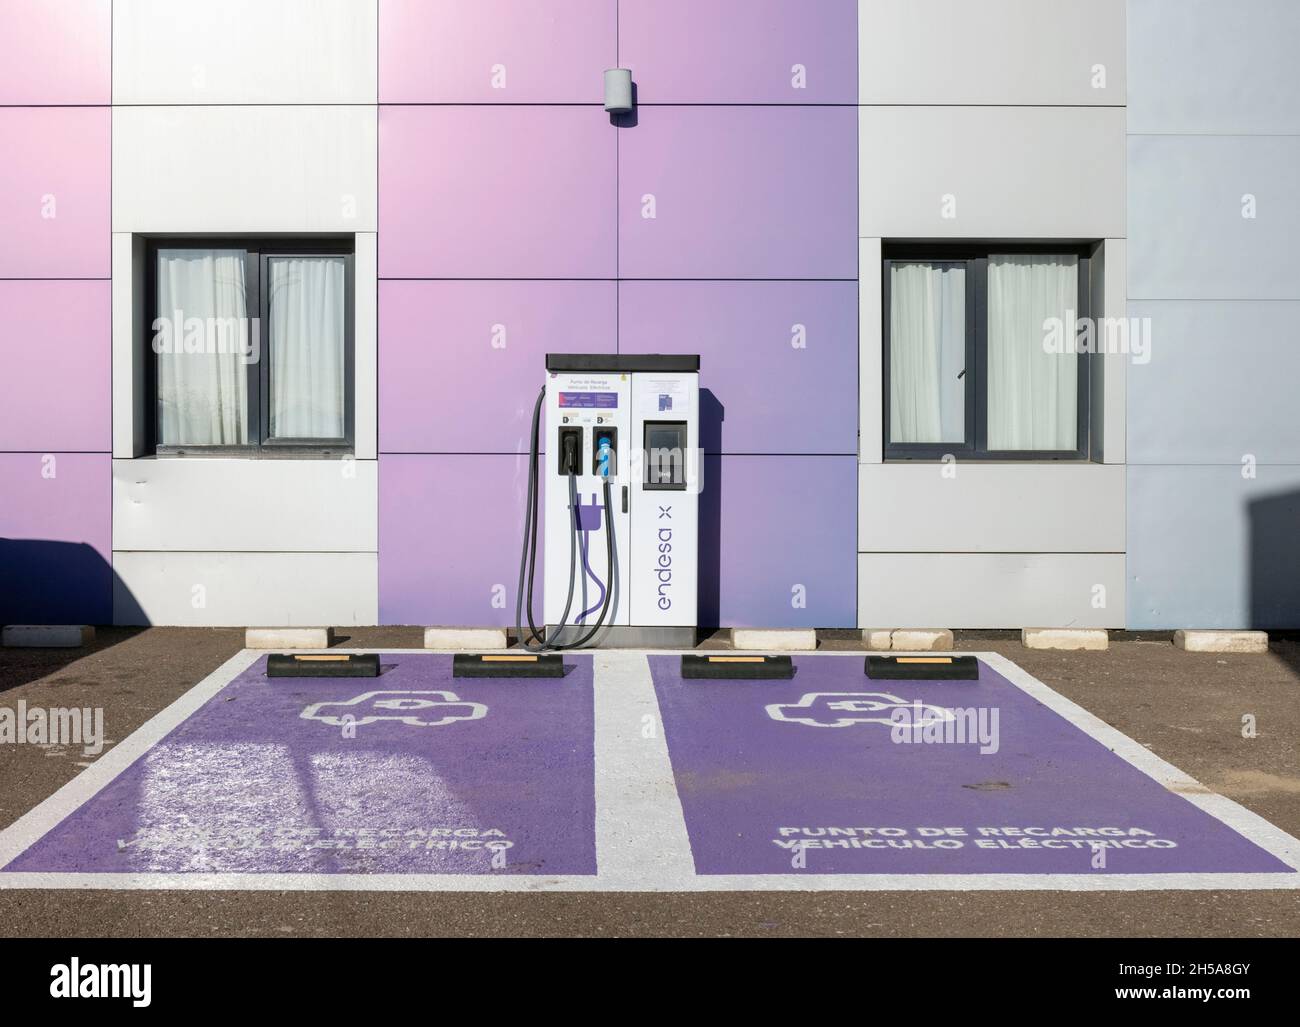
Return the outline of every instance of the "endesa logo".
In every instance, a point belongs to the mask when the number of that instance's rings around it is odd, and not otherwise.
[[[672,525],[660,525],[657,532],[658,544],[658,555],[654,573],[657,580],[657,604],[659,609],[666,611],[672,607],[671,591],[673,572],[673,560],[672,551],[673,529]],[[659,506],[659,520],[671,520],[672,506]]]

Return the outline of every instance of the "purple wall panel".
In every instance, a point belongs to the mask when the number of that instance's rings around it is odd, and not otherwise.
[[[379,11],[379,95],[381,103],[603,103],[603,70],[616,64],[616,0],[412,0],[381,0]]]
[[[381,455],[379,462],[379,615],[383,624],[507,626],[513,624],[522,526],[527,487],[527,457],[506,455]],[[537,616],[542,610],[542,558],[539,550],[535,591]]]
[[[379,118],[379,264],[381,277],[477,278],[613,278],[616,268],[615,132],[602,109],[582,107],[387,107],[381,107]]]
[[[637,125],[620,130],[619,268],[622,278],[800,278],[856,279],[857,273],[857,113],[854,107],[647,107],[639,110]],[[646,217],[646,195],[654,195],[655,218]]]
[[[856,282],[726,282],[624,281],[619,286],[619,348],[624,352],[700,353],[701,357],[702,428],[705,447],[709,452],[791,454],[805,453],[856,454],[858,425],[857,380],[858,319]],[[800,324],[804,346],[795,348]]]
[[[642,103],[750,103],[857,104],[857,0],[644,0],[620,0],[620,64],[632,69]],[[804,88],[794,88],[796,64],[805,68]]]
[[[0,6],[0,105],[28,105],[109,104],[111,96],[111,0],[5,0]]]
[[[706,626],[852,627],[856,620],[856,457],[760,457],[740,456],[708,460],[701,504],[701,552],[716,555],[703,560],[700,571],[700,618]],[[379,588],[381,623],[512,626],[527,469],[526,458],[507,455],[381,455],[380,462]],[[795,586],[804,586],[806,606],[793,606]],[[539,616],[542,596],[540,553],[536,594]]]
[[[381,452],[507,453],[528,451],[533,404],[542,380],[546,352],[615,352],[617,290],[613,282],[441,281],[384,281],[379,288],[380,377],[379,392]]]
[[[0,108],[0,134],[11,157],[0,163],[0,240],[0,278],[108,278],[110,274],[110,134],[111,114],[108,108]]]
[[[106,623],[111,621],[111,456],[106,454],[36,453],[0,453],[0,567],[0,623]]]
[[[848,628],[856,625],[856,536],[857,462],[854,456],[735,456],[706,459],[701,505],[700,624],[730,627]],[[804,607],[793,606],[796,586],[803,586]]]
[[[111,289],[109,281],[8,281],[0,281],[0,310],[6,312],[0,334],[0,357],[6,370],[0,377],[0,451],[109,451],[111,447],[110,332]]]

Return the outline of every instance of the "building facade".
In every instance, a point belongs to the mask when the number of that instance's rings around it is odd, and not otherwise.
[[[3,375],[0,379],[0,621],[194,625],[508,625],[513,621],[531,412],[547,352],[699,353],[702,389],[701,621],[708,627],[1283,627],[1299,622],[1300,421],[1293,410],[1300,277],[1282,251],[1300,220],[1293,180],[1300,149],[1299,12],[1289,0],[127,0],[2,0],[0,13],[0,127],[8,144],[0,195]],[[630,67],[638,96],[632,116],[604,112],[602,72]],[[248,324],[242,351],[213,349],[214,322]],[[1058,314],[1069,352],[1050,352],[1043,331]]]

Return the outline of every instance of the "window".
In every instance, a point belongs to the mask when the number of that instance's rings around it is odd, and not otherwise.
[[[910,245],[887,248],[884,264],[884,402],[885,456],[889,459],[939,459],[946,455],[988,459],[1085,459],[1088,454],[1088,367],[1075,342],[1077,326],[1088,316],[1088,250],[1071,247],[1002,247],[981,249]]]
[[[353,268],[351,243],[332,240],[292,241],[212,240],[155,240],[148,249],[147,305],[151,313],[147,331],[152,353],[153,447],[160,454],[244,452],[248,455],[345,452],[353,439]]]

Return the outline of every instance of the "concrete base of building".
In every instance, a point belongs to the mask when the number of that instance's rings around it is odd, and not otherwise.
[[[85,645],[93,641],[95,637],[95,630],[93,626],[83,625],[9,625],[4,627],[0,637],[3,646],[15,648],[73,648]]]
[[[949,651],[953,649],[954,641],[953,631],[946,629],[864,629],[862,633],[863,642],[867,649],[875,651]]]
[[[814,650],[817,645],[815,629],[749,629],[733,628],[731,632],[733,648],[745,650],[774,650],[781,651],[804,650]]]
[[[247,628],[245,638],[245,647],[251,649],[320,649],[329,648],[334,642],[333,628]]]
[[[508,645],[507,631],[503,628],[433,627],[426,627],[424,633],[424,648],[436,650],[477,651],[506,649]]]
[[[1109,632],[1105,629],[1057,628],[1024,628],[1022,632],[1022,643],[1028,648],[1034,649],[1103,651],[1109,648]]]
[[[1239,630],[1202,630],[1180,629],[1174,632],[1173,644],[1178,648],[1188,652],[1248,654],[1266,653],[1268,649],[1268,634],[1263,631]]]

